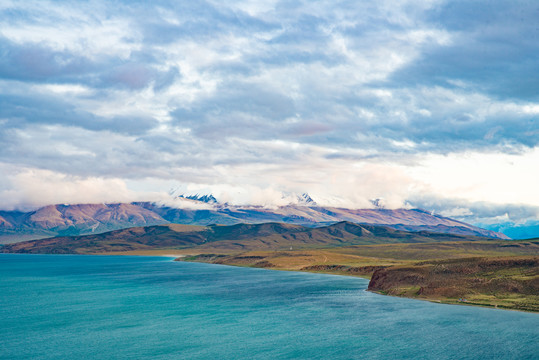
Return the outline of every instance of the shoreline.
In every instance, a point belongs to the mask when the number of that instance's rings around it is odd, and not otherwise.
[[[539,311],[524,309],[518,309],[502,306],[476,303],[468,301],[456,301],[441,299],[433,299],[394,295],[390,294],[386,294],[380,291],[372,290],[367,288],[364,290],[378,295],[415,300],[426,301],[431,303],[449,305],[479,307],[500,310],[505,310],[539,314]],[[201,261],[193,261],[191,260],[187,261],[181,260],[181,257],[173,260],[174,261],[182,262],[201,263],[226,266],[260,269],[276,271],[282,271],[297,272],[338,276],[353,277],[371,281],[372,276],[364,276],[346,273],[336,273],[296,269],[274,268],[255,267],[246,265],[222,264],[218,264]]]
[[[172,261],[199,263],[259,269],[308,273],[338,276],[353,277],[371,281],[372,275],[355,274],[342,271],[319,271],[305,270],[301,268],[272,267],[258,266],[254,266],[251,264],[238,264],[216,263],[209,261],[197,261],[196,259],[184,260],[189,257],[195,257],[202,254],[186,250],[185,251],[169,250],[130,251],[122,252],[95,253],[89,254],[35,254],[13,253],[6,253],[6,255],[70,255],[103,256],[126,256],[155,257],[168,258]],[[375,294],[394,297],[425,301],[438,304],[473,306],[495,309],[516,311],[530,313],[539,313],[537,310],[513,308],[498,304],[494,305],[492,304],[478,303],[471,301],[460,301],[449,298],[423,298],[411,296],[406,296],[384,293],[385,291],[371,290],[367,287],[365,290]]]
[[[397,298],[402,298],[406,299],[424,301],[444,305],[466,306],[473,307],[478,307],[499,310],[509,311],[513,311],[527,313],[539,314],[539,311],[527,310],[510,308],[502,306],[498,306],[483,304],[476,303],[465,301],[461,302],[455,301],[457,302],[447,302],[443,300],[434,299],[418,298],[402,296],[387,294],[377,291],[373,290],[368,290],[368,289],[364,291],[366,291],[380,295],[392,297]]]

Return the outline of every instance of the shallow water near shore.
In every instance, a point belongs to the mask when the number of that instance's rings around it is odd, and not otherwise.
[[[368,281],[362,278],[178,262],[162,257],[43,255],[20,255],[0,254],[0,359],[142,359],[389,359],[536,359],[539,352],[539,314],[440,304],[383,296],[365,291]]]

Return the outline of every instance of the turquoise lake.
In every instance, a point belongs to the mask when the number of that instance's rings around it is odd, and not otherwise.
[[[539,314],[463,306],[443,305],[421,301],[382,296],[365,291],[368,281],[359,278],[178,262],[160,257],[41,255],[18,255],[0,254],[0,359],[539,359]]]

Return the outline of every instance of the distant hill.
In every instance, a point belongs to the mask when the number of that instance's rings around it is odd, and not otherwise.
[[[167,224],[210,225],[214,224],[231,225],[241,223],[257,223],[278,222],[313,227],[344,221],[360,224],[381,225],[404,231],[424,231],[507,239],[503,234],[487,230],[449,218],[435,215],[419,209],[349,209],[318,206],[306,193],[298,198],[298,203],[272,209],[252,206],[232,206],[217,203],[212,195],[196,196],[182,196],[185,201],[203,204],[208,209],[198,209],[176,208],[148,202],[107,204],[50,205],[30,212],[10,211],[0,211],[0,243],[6,243],[57,236],[93,234],[130,227]]]
[[[81,254],[147,250],[192,248],[200,251],[210,249],[216,251],[230,251],[300,249],[335,247],[355,245],[403,243],[424,243],[458,241],[485,241],[482,237],[422,232],[407,232],[381,226],[363,225],[347,222],[342,222],[314,229],[298,225],[276,223],[197,226],[172,224],[124,229],[95,235],[59,237],[9,244],[0,248],[0,252],[21,253]]]

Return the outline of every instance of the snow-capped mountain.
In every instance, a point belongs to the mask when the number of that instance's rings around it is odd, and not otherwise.
[[[186,195],[179,197],[186,201],[203,204],[202,208],[190,207],[179,208],[165,205],[161,203],[143,202],[127,204],[100,204],[50,205],[31,212],[0,211],[0,243],[34,239],[59,235],[74,235],[96,233],[135,226],[141,226],[171,223],[199,225],[280,222],[315,227],[345,221],[362,224],[382,225],[404,231],[424,231],[483,236],[493,238],[507,239],[507,236],[446,217],[435,215],[419,209],[352,209],[318,206],[308,194],[304,193],[288,205],[271,208],[266,208],[259,206],[234,206],[219,203],[217,198],[210,194]]]
[[[315,206],[317,205],[315,201],[312,199],[308,193],[304,193],[300,195],[297,195],[297,203],[298,205],[311,206]]]

